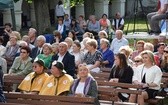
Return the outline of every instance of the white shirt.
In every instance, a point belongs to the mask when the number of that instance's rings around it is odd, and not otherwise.
[[[76,89],[75,93],[79,93],[84,94],[84,88],[85,82],[79,82],[79,83]]]
[[[146,83],[150,83],[148,84],[153,83],[154,83],[158,85],[159,86],[153,87],[149,87],[150,89],[154,89],[159,90],[160,88],[160,86],[162,75],[161,69],[157,66],[155,65],[149,68],[145,68],[144,65],[145,64],[140,65],[137,67],[136,68],[134,71],[133,80],[131,81],[135,81],[138,80],[136,81],[141,82],[143,78],[144,73],[146,76],[145,75],[146,78],[145,79]]]
[[[118,30],[118,24],[120,19],[116,19],[116,27]],[[124,25],[124,19],[122,19],[120,23],[122,25]],[[114,18],[112,24],[113,25],[115,25]]]
[[[58,24],[58,30],[62,35],[64,26],[63,24],[61,25]]]
[[[64,16],[65,12],[64,6],[62,5],[56,5],[56,9],[55,7],[56,11],[55,9],[56,16]]]
[[[38,47],[38,53],[40,51],[39,55],[40,54],[42,53],[42,48]]]
[[[129,45],[128,44],[128,40],[126,38],[122,38],[119,40],[116,38],[114,38],[110,46],[110,51],[111,49],[114,53],[115,54],[119,53],[119,50],[121,46]]]
[[[164,9],[164,5],[167,4],[168,4],[168,0],[160,0],[160,6],[161,4],[160,9],[163,10]],[[167,10],[168,12],[168,9]]]
[[[62,57],[58,52],[58,56],[59,56],[57,61],[62,62],[63,59],[65,55],[65,53]]]
[[[4,55],[4,54],[6,51],[6,47],[5,47],[2,45],[0,45],[0,56]]]
[[[81,64],[84,58],[84,53],[82,52],[76,53],[72,52],[72,55],[76,56],[75,57],[75,63],[80,62]]]

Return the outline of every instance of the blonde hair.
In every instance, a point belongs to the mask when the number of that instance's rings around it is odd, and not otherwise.
[[[11,35],[13,35],[17,37],[17,40],[21,40],[21,36],[19,32],[17,31],[12,31]]]
[[[70,44],[71,47],[73,45],[73,41],[71,37],[66,37],[64,41],[64,42],[68,41]]]
[[[104,36],[104,38],[108,38],[107,32],[103,30],[101,31],[99,31],[98,36],[100,37],[101,32]]]
[[[146,51],[143,51],[140,53],[141,57],[145,54],[147,54],[148,55],[150,59],[154,66],[156,63],[154,57],[154,56],[153,52],[149,50],[144,50]]]
[[[52,51],[52,47],[50,43],[46,43],[43,45],[43,49],[44,47],[48,47],[50,51]]]
[[[87,44],[94,47],[96,50],[97,46],[97,41],[94,39],[90,39],[85,43]]]
[[[125,50],[127,58],[132,54],[133,50],[127,45],[125,46],[121,46],[119,50],[119,52],[122,52],[122,50]]]
[[[144,50],[150,50],[152,53],[154,51],[154,47],[152,43],[146,42],[144,45]]]

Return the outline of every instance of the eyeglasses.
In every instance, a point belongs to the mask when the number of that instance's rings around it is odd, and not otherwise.
[[[137,63],[142,62],[140,60],[136,60],[133,62]]]
[[[28,53],[26,52],[22,52],[22,51],[19,53]]]
[[[164,50],[165,53],[168,53],[168,51]]]

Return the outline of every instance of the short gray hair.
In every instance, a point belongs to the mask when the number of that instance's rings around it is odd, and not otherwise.
[[[43,40],[45,44],[46,41],[46,38],[42,35],[39,35],[37,38],[37,40]]]

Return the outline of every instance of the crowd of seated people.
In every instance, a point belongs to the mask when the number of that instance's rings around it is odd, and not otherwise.
[[[168,48],[165,42],[159,42],[157,46],[155,53],[153,44],[149,42],[145,42],[141,40],[136,43],[136,48],[134,49],[130,46],[128,41],[123,35],[123,31],[117,28],[115,32],[116,37],[111,42],[108,40],[109,32],[109,28],[111,28],[111,24],[108,19],[106,14],[103,14],[102,18],[98,21],[94,15],[90,15],[90,19],[87,23],[82,15],[79,16],[79,20],[71,19],[66,14],[64,20],[62,18],[58,18],[58,24],[53,32],[54,40],[50,43],[46,43],[46,37],[43,35],[37,35],[36,29],[30,28],[27,34],[22,37],[19,32],[10,30],[12,31],[6,32],[6,30],[4,35],[8,35],[9,39],[6,43],[2,36],[0,39],[0,48],[5,50],[0,50],[0,65],[5,76],[7,75],[26,76],[22,83],[18,87],[22,93],[28,93],[44,95],[67,95],[85,97],[89,96],[97,98],[98,96],[97,83],[90,73],[91,72],[97,73],[101,72],[101,68],[111,68],[109,80],[110,82],[125,83],[130,83],[141,84],[144,88],[148,87],[149,89],[145,91],[142,95],[138,97],[139,101],[137,102],[141,105],[143,105],[143,100],[146,99],[155,98],[151,94],[158,91],[160,87],[162,72],[168,72]],[[133,95],[129,95],[119,94],[119,98],[123,101],[128,100],[131,102],[135,102]],[[155,78],[155,74],[159,74],[156,80]],[[136,76],[142,76],[140,78]],[[66,24],[63,22],[67,22]]]

